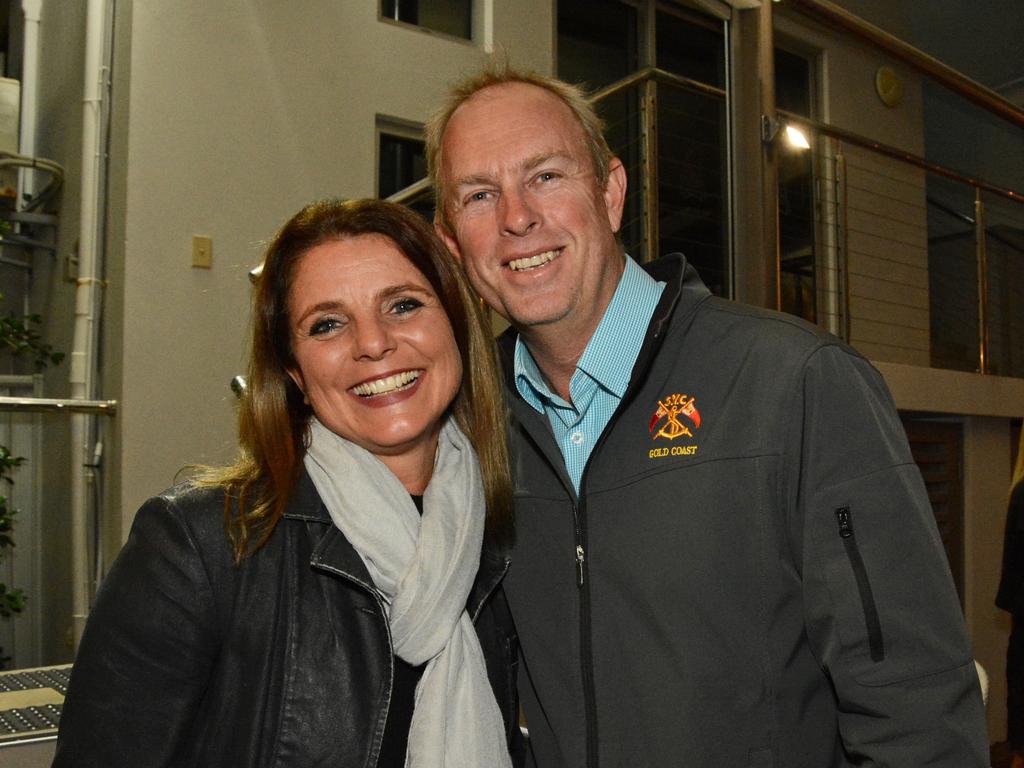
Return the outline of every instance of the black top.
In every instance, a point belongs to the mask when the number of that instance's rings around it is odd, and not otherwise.
[[[394,679],[390,706],[379,758],[377,764],[378,768],[404,768],[409,730],[414,707],[415,691],[426,664],[415,667],[394,655]],[[421,515],[423,511],[423,496],[413,495],[411,497]]]
[[[1000,583],[996,599],[996,606],[1016,615],[1024,615],[1024,482],[1019,482],[1012,490],[1009,502],[1004,537],[1003,563]]]

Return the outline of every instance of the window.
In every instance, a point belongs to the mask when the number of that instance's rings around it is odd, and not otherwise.
[[[817,321],[817,268],[816,231],[812,152],[789,150],[781,144],[778,156],[778,206],[781,306],[783,310],[813,323]],[[776,102],[779,109],[810,118],[812,98],[811,61],[801,55],[777,48],[774,55]]]
[[[427,166],[424,141],[420,137],[421,129],[417,126],[383,118],[378,118],[378,160],[377,193],[379,198],[386,198],[427,177]],[[410,207],[432,221],[434,210],[432,198],[410,203]]]
[[[720,94],[661,83],[657,84],[657,186],[658,242],[649,244],[643,225],[648,204],[643,152],[643,116],[639,88],[628,89],[598,102],[597,109],[607,125],[606,136],[612,151],[624,161],[629,179],[621,237],[628,253],[642,261],[675,251],[682,251],[714,293],[729,296],[731,285],[728,247],[726,71],[725,28],[724,21],[650,1],[624,2],[617,0],[558,0],[558,74],[563,79],[597,88],[613,83],[646,66],[655,66],[720,90]]]
[[[696,269],[709,289],[718,296],[729,296],[731,292],[728,228],[728,155],[727,103],[725,97],[683,88],[658,85],[658,174],[659,248],[661,253],[682,252]],[[718,20],[696,15],[659,11],[656,15],[656,63],[659,68],[724,90],[726,53],[724,24]]]
[[[628,76],[639,67],[638,34],[639,15],[636,8],[615,0],[559,0],[557,12],[557,55],[558,76],[565,81],[582,85],[591,92]],[[596,110],[605,123],[605,137],[611,149],[624,163],[628,177],[626,202],[622,222],[621,236],[627,252],[637,259],[644,259],[643,206],[643,169],[640,143],[636,138],[640,132],[640,108],[638,92],[633,88],[605,99],[596,105]]]
[[[472,0],[381,0],[380,9],[381,18],[402,22],[456,37],[467,39],[472,39]]]

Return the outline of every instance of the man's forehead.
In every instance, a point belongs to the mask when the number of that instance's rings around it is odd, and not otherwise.
[[[482,144],[496,155],[516,165],[535,164],[543,158],[574,155],[584,131],[575,114],[559,97],[543,88],[529,83],[513,82],[487,86],[471,96],[453,112],[444,130],[442,141],[444,159],[449,162],[455,157],[464,158],[467,139]],[[528,155],[513,158],[506,153],[518,141],[530,144]],[[545,112],[541,119],[530,116],[538,111]]]
[[[560,117],[579,130],[583,130],[576,115],[559,96],[537,85],[517,81],[490,85],[478,91],[464,101],[452,114],[444,130],[444,137],[455,127],[461,129],[472,128],[489,122],[494,114],[500,113],[507,119],[521,118],[525,113],[546,112],[549,118]]]

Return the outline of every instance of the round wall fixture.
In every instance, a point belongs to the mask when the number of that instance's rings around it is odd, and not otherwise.
[[[896,106],[901,102],[903,93],[902,84],[899,78],[893,69],[888,66],[882,66],[876,71],[875,80],[876,92],[883,103],[888,107],[892,108]]]

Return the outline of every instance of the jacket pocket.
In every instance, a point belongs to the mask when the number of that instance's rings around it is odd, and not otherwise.
[[[822,664],[836,678],[849,676],[862,685],[878,686],[947,671],[967,664],[971,657],[963,616],[920,475],[914,465],[899,465],[826,488],[809,495],[803,572],[805,617],[809,637]]]
[[[852,514],[848,506],[837,508],[835,513],[838,525],[838,532],[854,575],[863,611],[870,655],[873,662],[880,662],[884,660],[884,641],[881,624],[876,603],[864,562],[859,549],[852,523]]]

